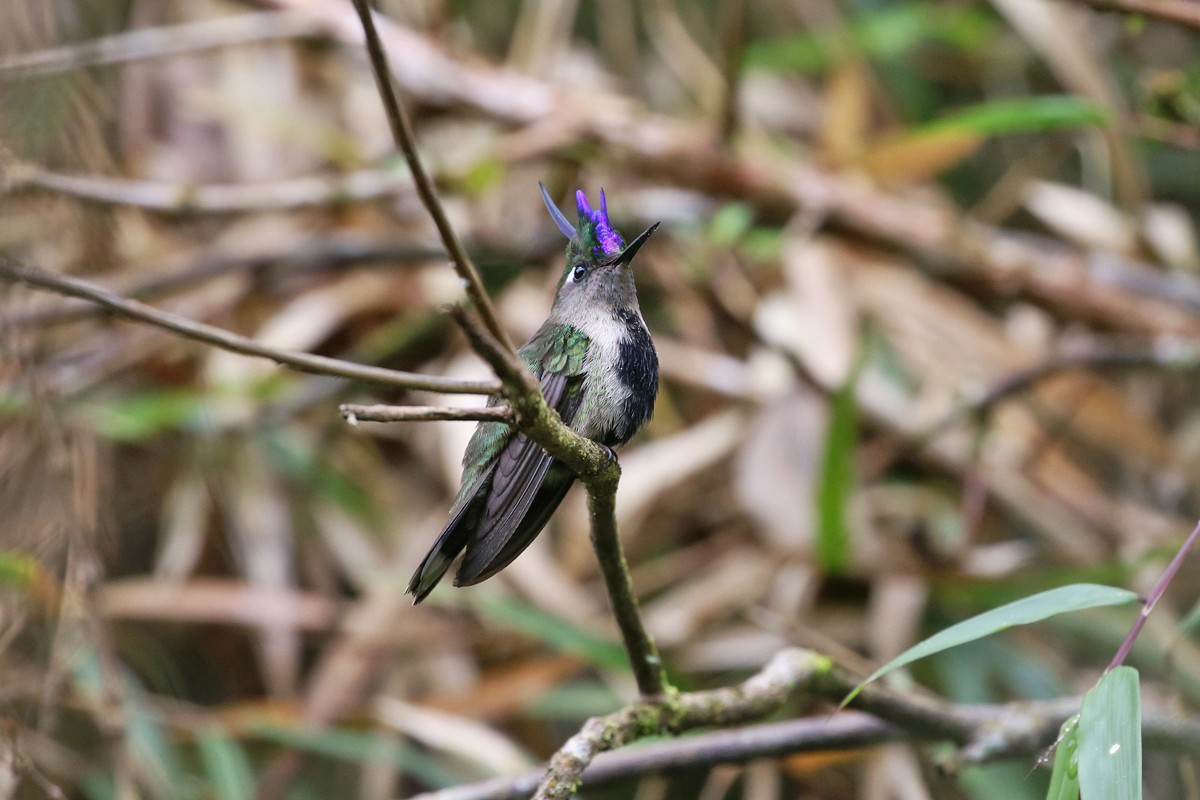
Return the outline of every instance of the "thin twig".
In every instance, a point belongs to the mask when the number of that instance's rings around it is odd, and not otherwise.
[[[338,407],[341,414],[351,425],[362,422],[437,421],[487,421],[511,423],[514,416],[508,406],[494,406],[467,408],[447,407],[373,405],[344,404]]]
[[[8,257],[0,256],[0,279],[19,283],[96,303],[119,315],[171,331],[183,337],[241,354],[265,358],[304,372],[335,376],[374,384],[454,394],[495,394],[500,388],[495,381],[467,381],[393,370],[300,352],[281,350],[265,346],[251,339],[125,298],[78,279],[57,275],[22,264]]]
[[[417,151],[411,123],[399,99],[392,82],[385,52],[377,31],[367,0],[353,0],[365,33],[366,45],[379,91],[396,145],[400,148],[410,168],[418,193],[435,224],[459,276],[464,281],[468,297],[492,336],[510,353],[515,351],[496,314],[477,270],[450,223],[431,180]]]
[[[1151,613],[1197,542],[1200,538],[1200,522],[1194,528],[1166,568],[1145,600],[1140,613],[1106,669],[1107,671],[1121,665],[1132,649],[1137,638]]]
[[[299,240],[282,247],[242,253],[202,254],[180,266],[179,259],[140,264],[135,272],[151,276],[118,290],[123,297],[141,300],[167,296],[228,274],[251,273],[258,282],[270,285],[277,281],[383,264],[414,263],[445,260],[445,250],[439,246],[413,245],[411,238],[394,236],[382,238],[352,234],[331,234]],[[105,310],[92,303],[69,300],[57,306],[0,318],[0,329],[46,326],[77,321],[104,314]],[[560,251],[559,241],[544,237],[531,250],[517,247],[515,243],[497,242],[475,253],[485,265],[504,265],[548,255],[551,250]]]
[[[449,313],[466,335],[473,350],[483,358],[495,372],[503,385],[505,394],[524,396],[529,402],[531,416],[536,416],[541,412],[537,407],[539,402],[545,407],[539,382],[513,351],[506,350],[487,328],[472,318],[464,307],[456,305],[449,308]],[[589,441],[570,432],[572,436],[584,442]],[[599,446],[591,443],[596,448],[594,452],[599,453]]]
[[[358,236],[331,235],[304,239],[282,248],[235,254],[203,254],[180,268],[177,259],[138,265],[136,272],[151,276],[118,290],[123,297],[140,300],[167,296],[229,274],[252,273],[257,281],[269,283],[279,279],[336,272],[341,269],[390,262],[417,262],[445,258],[441,247],[416,247],[407,239],[394,238],[383,240]],[[69,300],[52,307],[0,318],[0,329],[40,327],[72,322],[104,314],[104,310],[93,303]]]

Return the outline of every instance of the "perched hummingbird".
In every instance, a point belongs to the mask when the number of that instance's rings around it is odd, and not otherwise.
[[[578,224],[573,227],[539,182],[544,203],[560,231],[567,236],[566,263],[548,319],[517,353],[540,381],[545,400],[572,430],[609,448],[625,443],[651,417],[658,389],[658,359],[640,311],[630,261],[659,225],[655,223],[627,246],[609,221],[605,195],[601,189],[599,209],[592,209],[583,191],[577,191]],[[473,585],[491,577],[513,561],[531,543],[560,504],[576,477],[572,470],[546,453],[540,446],[504,423],[480,422],[464,453],[462,482],[446,526],[413,575],[407,590],[418,604],[432,590],[461,551],[466,551],[455,580],[455,586]]]

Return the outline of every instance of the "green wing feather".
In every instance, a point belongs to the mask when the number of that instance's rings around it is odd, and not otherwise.
[[[464,455],[464,472],[461,486],[451,511],[451,519],[413,576],[408,588],[418,603],[435,586],[460,551],[467,549],[455,583],[460,586],[480,582],[509,564],[538,534],[569,489],[574,476],[533,442],[503,423],[479,423]],[[580,406],[583,373],[589,341],[578,329],[546,324],[517,352],[541,381],[543,395],[569,426]],[[495,405],[500,398],[493,398],[488,404]]]

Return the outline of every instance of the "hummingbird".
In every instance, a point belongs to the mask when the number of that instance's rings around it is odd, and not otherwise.
[[[578,222],[573,226],[539,181],[543,201],[558,229],[567,237],[566,259],[549,317],[517,353],[540,382],[545,401],[573,431],[611,449],[628,441],[651,417],[658,389],[658,358],[639,307],[631,261],[658,226],[656,222],[627,245],[610,222],[604,191],[595,210],[582,190],[576,192]],[[464,452],[462,481],[445,527],[413,575],[407,590],[418,604],[430,593],[460,553],[466,551],[454,581],[455,586],[474,585],[498,573],[528,547],[556,510],[577,476],[571,469],[545,452],[539,445],[503,422],[480,422]],[[493,395],[488,405],[497,405],[502,398]]]

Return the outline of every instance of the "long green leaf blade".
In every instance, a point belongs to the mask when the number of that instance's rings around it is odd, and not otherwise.
[[[1067,95],[1047,95],[1045,96],[996,100],[962,109],[950,115],[921,126],[917,131],[928,132],[956,129],[982,135],[999,135],[1029,132],[1040,132],[1064,128],[1092,127],[1106,123],[1110,119],[1103,109],[1078,97]]]
[[[878,669],[848,695],[842,705],[848,704],[867,684],[900,667],[947,649],[997,633],[1011,627],[1040,621],[1060,614],[1092,608],[1129,603],[1138,600],[1137,594],[1125,589],[1093,584],[1075,584],[1046,591],[1005,605],[956,624],[917,644]]]
[[[249,800],[254,794],[254,774],[249,759],[240,744],[227,735],[219,726],[214,725],[198,733],[197,744],[209,784],[218,800]]]
[[[597,636],[565,620],[529,605],[497,596],[491,596],[480,600],[476,607],[480,613],[497,623],[518,631],[544,642],[559,652],[570,653],[597,667],[608,669],[622,670],[628,667],[628,657],[624,649],[618,642]]]

